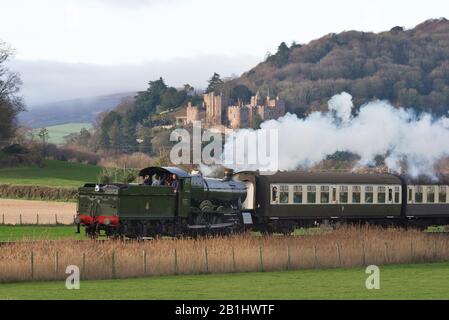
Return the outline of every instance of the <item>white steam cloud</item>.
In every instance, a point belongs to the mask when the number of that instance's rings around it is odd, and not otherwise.
[[[329,102],[329,112],[314,112],[304,119],[299,119],[296,115],[288,114],[277,120],[270,120],[261,124],[261,130],[274,129],[278,131],[279,140],[278,149],[278,163],[279,170],[294,170],[300,168],[309,168],[336,152],[350,152],[360,157],[359,166],[373,165],[377,156],[382,156],[390,170],[397,172],[401,172],[401,164],[406,164],[408,173],[413,176],[421,174],[434,175],[434,164],[442,158],[449,156],[449,117],[434,118],[428,113],[417,115],[413,111],[394,107],[386,101],[375,101],[363,105],[356,116],[352,116],[353,103],[351,95],[344,92],[333,97]],[[260,168],[254,165],[234,165],[235,170],[255,170]],[[228,140],[224,148],[224,155],[228,154],[232,144]],[[234,138],[247,133],[247,130],[240,130],[233,135]]]

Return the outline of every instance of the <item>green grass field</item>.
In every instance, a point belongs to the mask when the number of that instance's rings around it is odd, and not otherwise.
[[[71,239],[86,239],[85,233],[82,229],[80,234],[75,234],[75,226],[0,226],[0,242],[5,241],[33,240],[48,240]]]
[[[29,185],[51,186],[64,187],[79,187],[88,182],[96,182],[98,174],[101,172],[101,168],[97,166],[53,160],[45,160],[45,167],[41,168],[37,167],[24,167],[4,168],[0,169],[0,184]]]
[[[290,271],[278,272],[229,274],[191,275],[186,275],[99,281],[81,281],[81,290],[66,290],[64,281],[1,284],[0,289],[0,299],[225,299],[285,299],[289,300],[304,299],[449,299],[449,263],[437,263],[433,264],[424,264],[385,266],[380,268],[380,290],[366,290],[365,283],[367,276],[364,268]]]
[[[61,144],[65,142],[64,137],[72,133],[79,133],[82,128],[89,129],[93,128],[91,123],[69,123],[67,124],[57,125],[46,127],[49,133],[48,142],[56,144]],[[40,132],[40,127],[39,129],[34,129],[33,131],[36,135]]]

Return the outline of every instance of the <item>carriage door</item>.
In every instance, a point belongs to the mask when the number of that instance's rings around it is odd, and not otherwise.
[[[338,202],[337,193],[337,187],[338,186],[335,185],[331,186],[331,199],[330,203],[335,204],[339,203]]]
[[[188,216],[190,212],[191,192],[191,178],[185,178],[180,180],[180,190],[178,195],[178,209],[177,213],[178,217],[186,217]]]
[[[394,191],[393,187],[387,187],[388,195],[388,202],[389,204],[393,204],[394,202]]]
[[[270,204],[279,204],[280,185],[270,185]]]

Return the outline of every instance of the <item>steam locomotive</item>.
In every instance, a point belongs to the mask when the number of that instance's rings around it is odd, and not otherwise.
[[[116,237],[142,238],[163,235],[175,236],[180,235],[228,233],[239,232],[244,229],[251,229],[269,233],[273,232],[290,233],[296,228],[313,226],[318,224],[363,223],[409,226],[424,228],[431,225],[449,225],[449,176],[440,176],[436,179],[421,177],[413,179],[409,177],[389,174],[362,174],[327,172],[280,172],[270,175],[264,175],[257,172],[234,172],[227,170],[223,179],[209,178],[198,172],[190,174],[176,167],[149,167],[140,171],[140,176],[163,176],[176,175],[180,186],[175,189],[168,185],[152,186],[133,184],[87,184],[80,188],[76,222],[84,227],[88,236],[97,237],[103,229],[107,236]]]

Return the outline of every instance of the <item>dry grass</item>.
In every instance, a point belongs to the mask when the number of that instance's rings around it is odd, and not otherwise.
[[[290,269],[351,267],[374,264],[378,265],[442,261],[449,260],[449,237],[444,234],[427,234],[416,230],[384,229],[369,227],[345,227],[337,230],[314,235],[302,236],[277,236],[257,237],[249,235],[195,239],[158,239],[153,241],[139,242],[101,241],[53,241],[21,242],[2,246],[0,253],[0,282],[66,279],[65,269],[67,265],[76,265],[80,267],[82,279],[128,278],[154,275],[187,274],[285,270]]]

